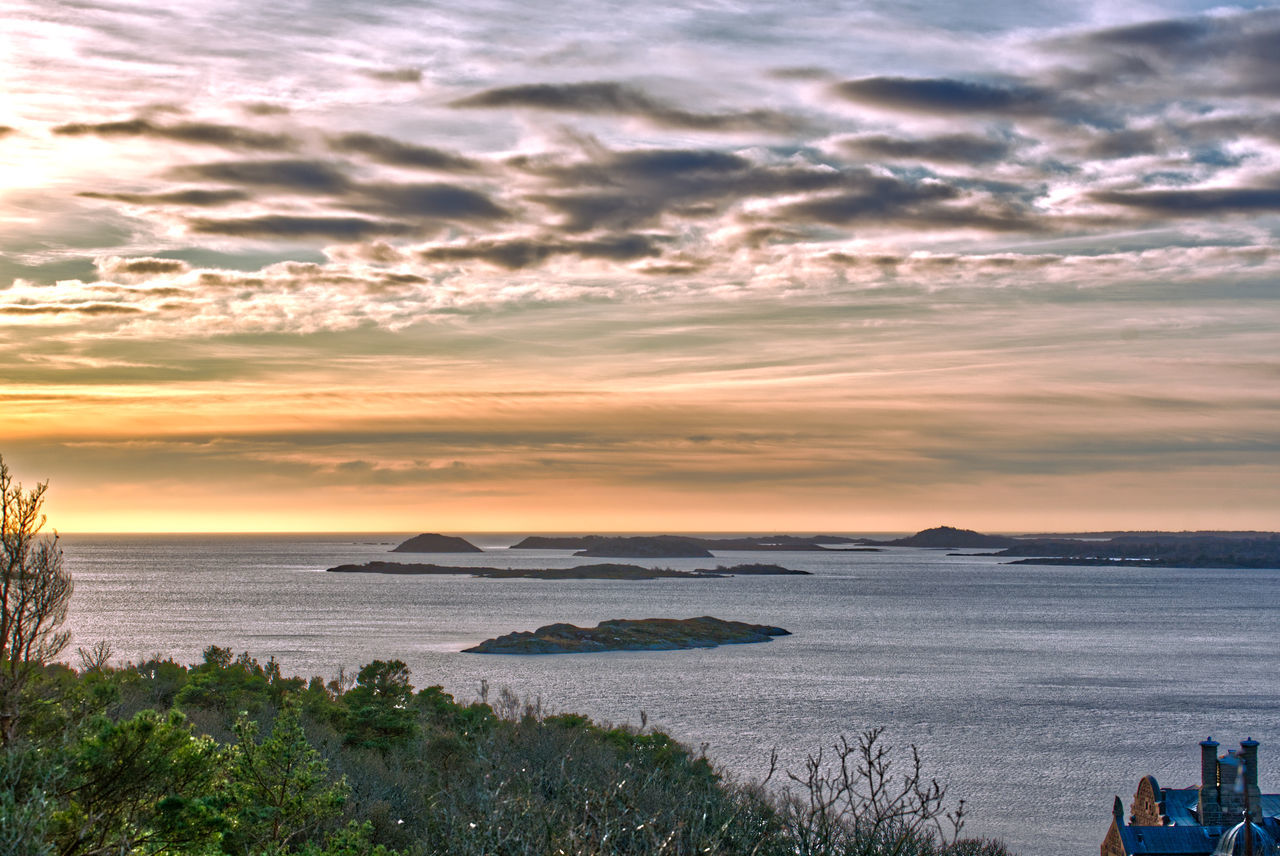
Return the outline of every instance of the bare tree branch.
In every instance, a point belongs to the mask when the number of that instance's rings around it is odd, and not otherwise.
[[[42,510],[47,482],[26,491],[14,478],[0,456],[0,746],[10,745],[16,732],[20,694],[34,668],[56,657],[69,644],[70,632],[59,628],[65,620],[73,586],[70,576],[64,569],[57,535],[40,536],[46,520]]]

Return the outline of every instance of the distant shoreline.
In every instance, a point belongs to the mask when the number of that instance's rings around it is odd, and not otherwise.
[[[809,572],[790,569],[775,565],[749,564],[683,571],[667,568],[647,568],[637,565],[608,563],[584,565],[561,569],[549,568],[536,569],[448,566],[425,563],[402,563],[375,561],[361,565],[347,564],[325,569],[329,573],[363,573],[397,575],[468,575],[481,578],[506,579],[522,578],[552,580],[579,579],[634,580],[673,579],[713,579],[742,575],[765,576],[810,575]]]

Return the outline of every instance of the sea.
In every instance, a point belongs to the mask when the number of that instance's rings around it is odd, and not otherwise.
[[[784,787],[786,770],[801,772],[807,757],[880,727],[902,766],[916,745],[926,774],[946,786],[950,804],[964,799],[969,835],[1001,838],[1022,856],[1085,856],[1099,851],[1117,794],[1128,803],[1144,774],[1171,788],[1198,785],[1199,741],[1211,736],[1227,750],[1249,736],[1260,741],[1260,779],[1265,793],[1280,785],[1280,571],[1011,565],[996,557],[891,547],[878,552],[718,552],[714,559],[637,560],[633,563],[690,570],[766,560],[812,575],[651,581],[495,579],[324,573],[335,564],[387,560],[512,567],[566,567],[592,562],[563,551],[511,549],[519,535],[470,535],[483,554],[387,554],[412,532],[377,535],[64,535],[61,544],[76,587],[67,624],[74,633],[70,651],[106,640],[117,663],[159,655],[194,664],[211,643],[279,661],[285,673],[330,678],[376,659],[403,659],[417,688],[438,684],[463,702],[508,690],[553,712],[583,712],[598,721],[663,729],[743,781],[764,777],[775,749],[779,768],[770,784]],[[590,625],[612,618],[704,616],[781,626],[792,633],[769,642],[685,651],[515,656],[461,653],[486,638],[556,622]]]

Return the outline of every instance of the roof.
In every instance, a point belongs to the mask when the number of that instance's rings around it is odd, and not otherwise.
[[[1207,856],[1213,852],[1223,827],[1183,826],[1122,826],[1118,828],[1126,853],[1145,856],[1192,856],[1196,854]]]
[[[1194,812],[1198,810],[1199,788],[1192,787],[1183,789],[1165,789],[1162,794],[1164,815],[1168,817],[1171,824],[1179,827],[1200,825]]]
[[[1197,817],[1199,796],[1199,787],[1176,789],[1164,788],[1160,793],[1164,815],[1169,818],[1170,824],[1181,827],[1186,826],[1196,826],[1200,823]],[[1280,817],[1280,794],[1261,794],[1260,804],[1254,811],[1254,817]]]

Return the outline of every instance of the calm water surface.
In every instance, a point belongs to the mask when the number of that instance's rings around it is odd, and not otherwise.
[[[70,620],[76,646],[107,639],[122,660],[159,653],[194,663],[209,643],[280,660],[286,673],[332,677],[338,666],[356,667],[376,658],[405,660],[418,687],[439,684],[462,700],[476,698],[481,679],[560,709],[615,723],[649,721],[695,747],[707,742],[710,757],[744,778],[763,775],[771,746],[796,770],[807,753],[871,726],[885,726],[893,744],[918,744],[928,769],[971,809],[968,833],[1002,837],[1025,856],[1096,854],[1117,792],[1128,802],[1140,776],[1151,772],[1165,787],[1198,784],[1198,742],[1211,734],[1228,748],[1249,735],[1259,740],[1263,789],[1274,792],[1280,779],[1279,572],[1009,566],[992,559],[901,547],[878,553],[718,553],[715,560],[660,560],[657,565],[688,569],[763,560],[813,572],[813,576],[644,581],[555,581],[323,574],[327,566],[378,558],[460,565],[567,567],[586,562],[563,551],[507,550],[514,536],[474,536],[486,554],[386,556],[397,536],[63,536],[66,560],[77,581]],[[764,644],[691,651],[528,657],[461,654],[459,650],[489,637],[557,621],[591,625],[609,618],[704,616],[782,625],[795,635]]]

